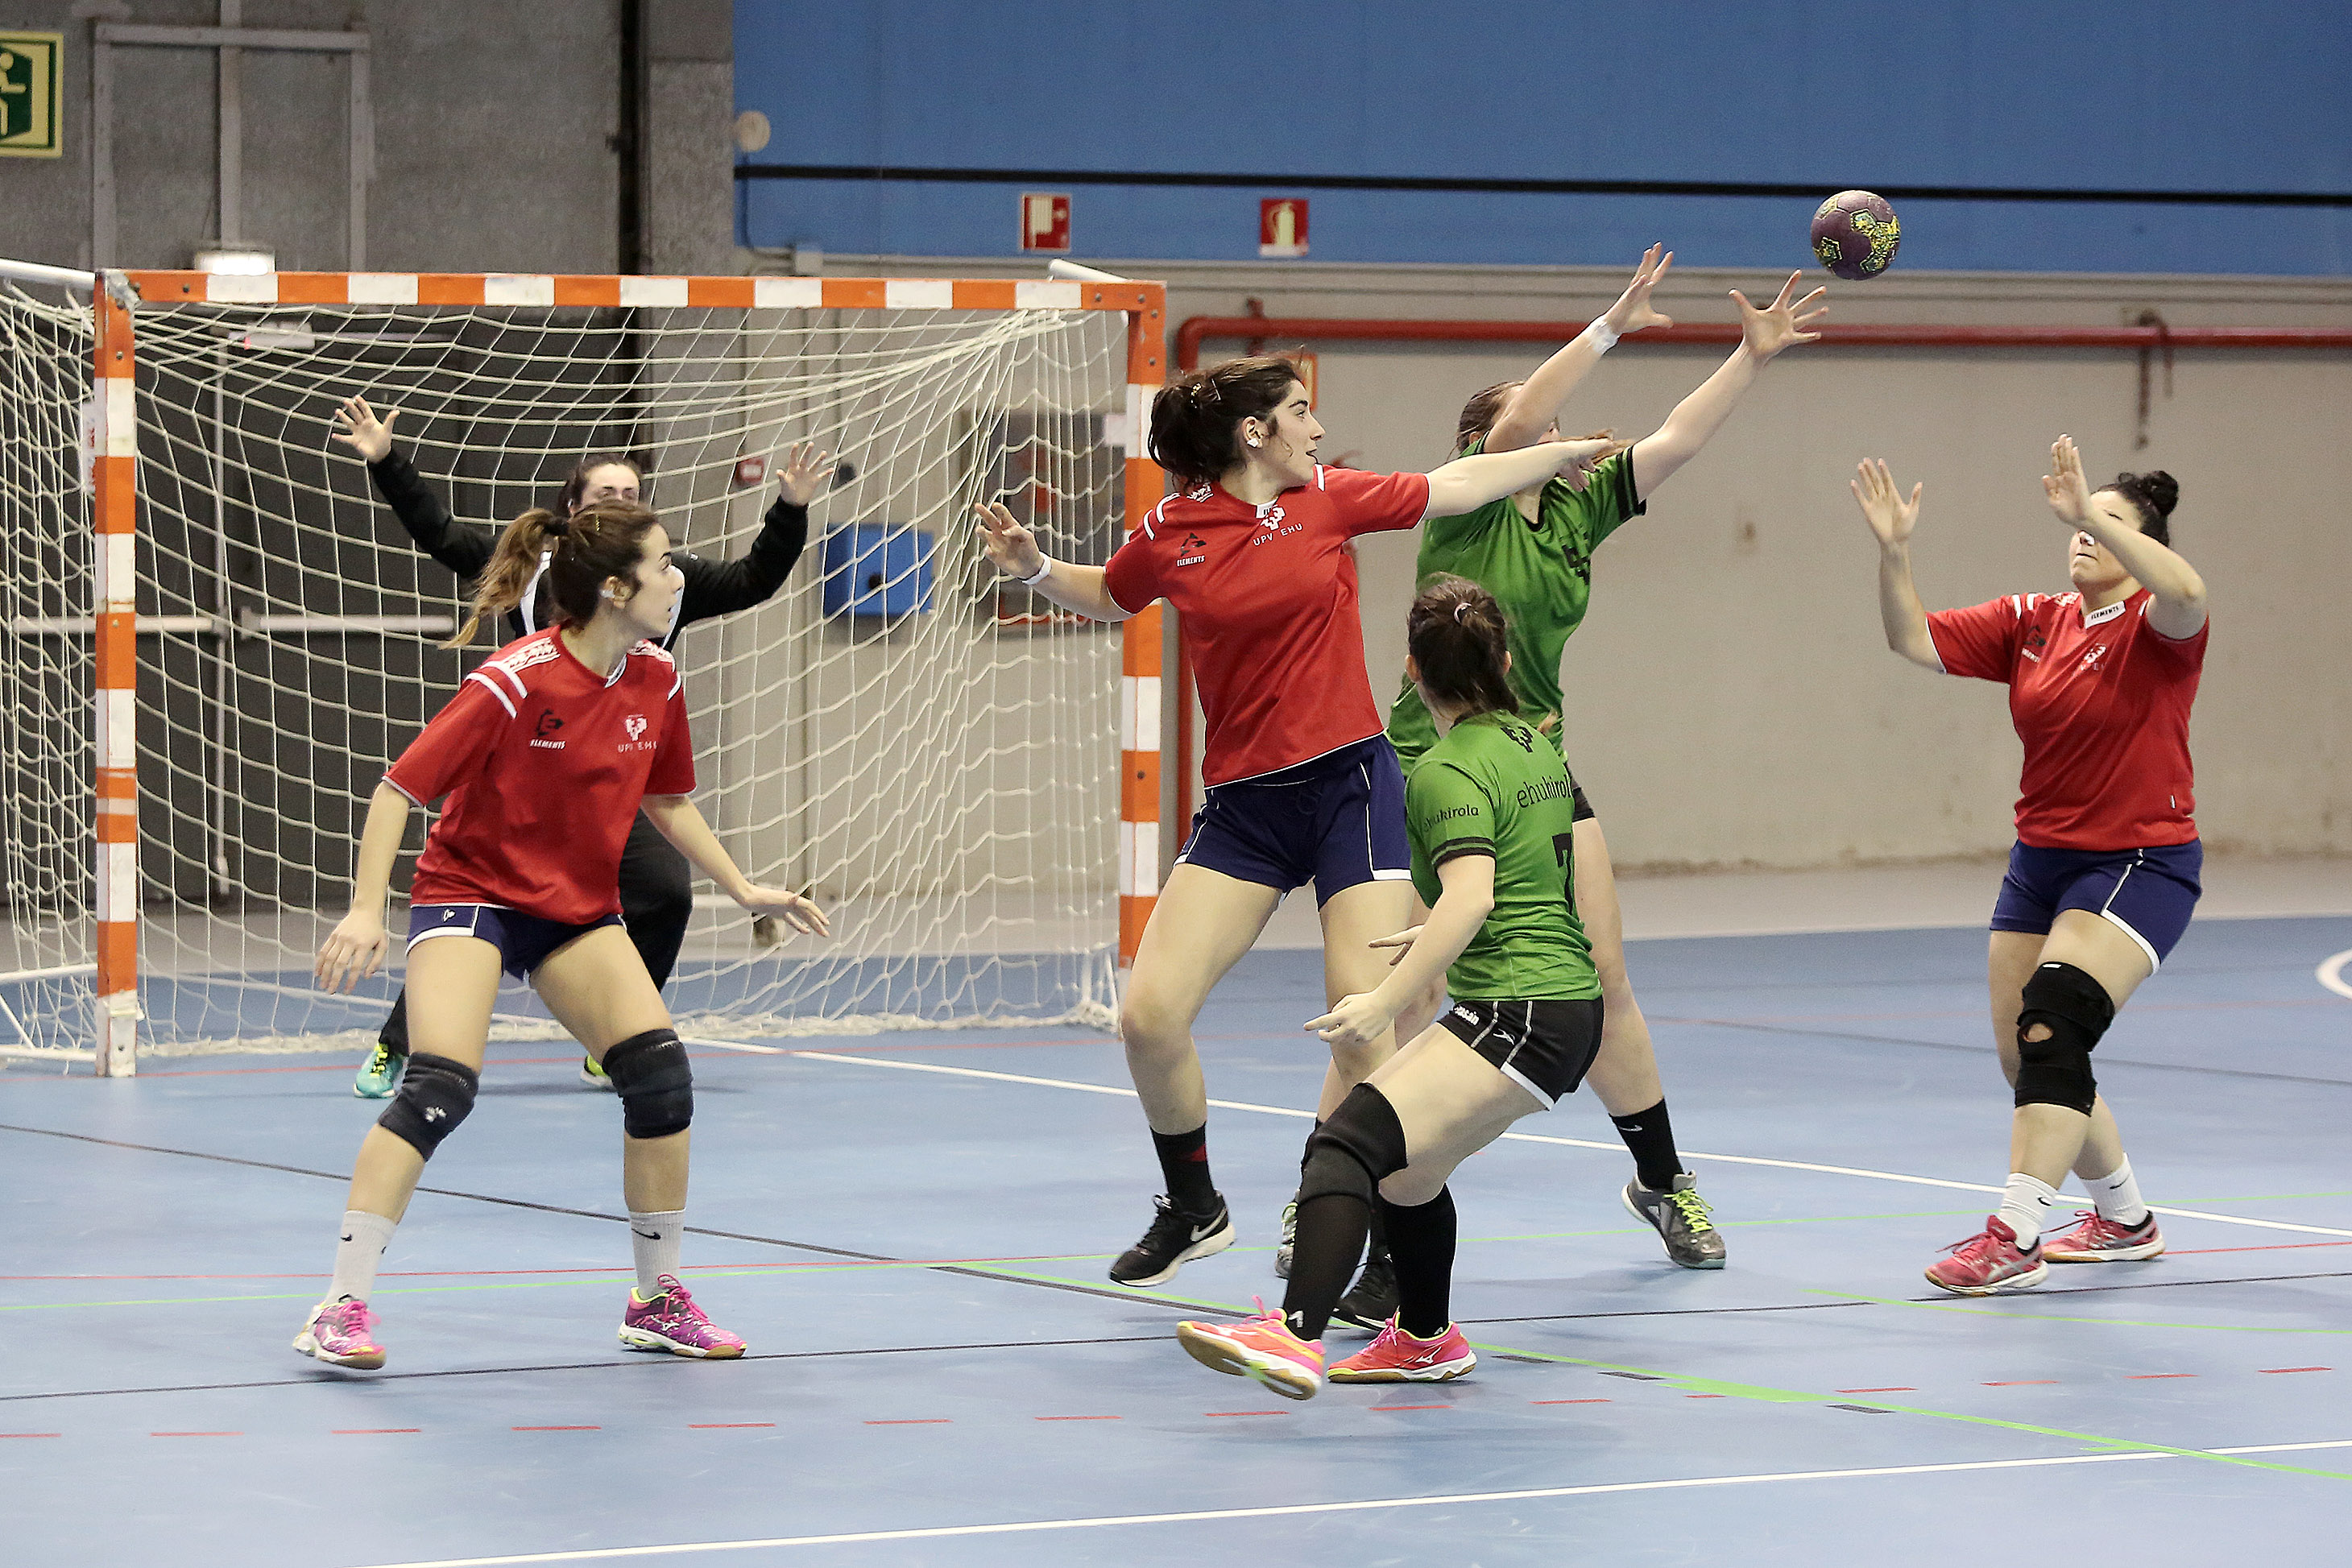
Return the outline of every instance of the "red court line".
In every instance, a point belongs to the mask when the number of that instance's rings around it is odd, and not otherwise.
[[[1433,1404],[1430,1405],[1399,1406],[1374,1406],[1367,1408],[1376,1412],[1416,1411],[1421,1410],[1444,1410],[1454,1408],[1450,1404]]]
[[[2169,1256],[2204,1255],[2250,1251],[2352,1246],[2352,1241],[2330,1241],[2318,1243],[2278,1244],[2236,1248],[2187,1249],[2167,1249]]]
[[[600,1426],[517,1426],[509,1429],[518,1432],[601,1430]]]
[[[1886,1387],[1839,1389],[1835,1391],[1843,1394],[1869,1394],[1884,1392],[1917,1392],[1916,1388],[1906,1385],[1891,1385]]]
[[[46,1433],[25,1432],[21,1433],[0,1433],[0,1439],[14,1438],[55,1438],[62,1437],[59,1433]]]
[[[2047,1385],[2054,1385],[2060,1380],[2010,1380],[1982,1383],[1982,1386],[2006,1386]]]
[[[2193,1378],[2200,1375],[2192,1374],[2165,1374],[2161,1375],[2129,1375],[2126,1380],[2157,1380],[2188,1378]]]
[[[743,1423],[714,1423],[688,1424],[688,1429],[723,1429],[772,1428],[777,1424],[770,1422],[747,1422]]]
[[[1685,1395],[1685,1397],[1690,1399],[1717,1399],[1727,1396],[1709,1394],[1696,1394],[1695,1395]]]
[[[901,1418],[899,1419],[877,1419],[866,1420],[863,1424],[883,1426],[902,1425],[940,1424],[952,1424],[951,1418]]]
[[[1208,1416],[1218,1417],[1287,1416],[1295,1413],[1287,1410],[1243,1410],[1239,1411],[1210,1412],[1203,1413]]]
[[[157,1431],[149,1435],[155,1437],[219,1437],[241,1436],[245,1434],[238,1431],[188,1431],[181,1432]]]
[[[2307,1366],[2302,1367],[2265,1369],[2256,1369],[2264,1375],[2281,1374],[2321,1372],[2332,1372],[2333,1368],[2325,1366]]]
[[[333,1429],[331,1435],[383,1435],[413,1434],[421,1432],[421,1428],[405,1428],[345,1429]]]
[[[1531,1406],[1584,1405],[1612,1402],[1606,1398],[1579,1398],[1528,1401]]]
[[[1115,1421],[1124,1419],[1117,1416],[1042,1416],[1032,1418],[1043,1422],[1106,1421]]]

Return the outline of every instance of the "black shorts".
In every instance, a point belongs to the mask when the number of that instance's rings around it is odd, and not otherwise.
[[[447,936],[469,936],[487,941],[499,949],[503,971],[518,979],[526,979],[559,947],[579,936],[604,926],[623,925],[621,915],[608,915],[581,925],[559,923],[492,904],[419,904],[412,906],[407,948],[412,949],[421,941]]]
[[[1597,1054],[1601,1035],[1602,1000],[1596,998],[1575,999],[1463,999],[1454,1001],[1437,1021],[1500,1071],[1551,1107],[1577,1088]]]
[[[1319,905],[1349,887],[1373,881],[1410,882],[1411,853],[1405,821],[1403,777],[1393,747],[1383,734],[1375,736],[1286,770],[1208,787],[1189,840],[1176,860],[1287,893],[1313,880]]]

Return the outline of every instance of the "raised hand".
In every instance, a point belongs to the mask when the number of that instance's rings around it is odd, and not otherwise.
[[[320,987],[331,994],[353,988],[359,981],[373,976],[383,962],[390,943],[381,917],[354,910],[340,922],[323,943],[314,965],[314,976]]]
[[[991,564],[1006,576],[1024,580],[1034,576],[1043,566],[1045,559],[1030,530],[1019,523],[1009,509],[998,502],[974,505],[979,520],[974,530]]]
[[[2070,435],[2062,435],[2051,449],[2053,471],[2042,480],[2052,511],[2063,524],[2078,530],[2085,528],[2094,516],[2093,494],[2084,476],[2079,454]]]
[[[1367,945],[1375,949],[1394,948],[1389,961],[1389,967],[1394,967],[1402,962],[1423,933],[1424,926],[1417,925],[1403,931],[1372,940]]]
[[[1672,319],[1650,306],[1651,291],[1671,267],[1674,254],[1654,244],[1648,249],[1627,288],[1603,317],[1621,337],[1651,327],[1672,327]]]
[[[353,447],[364,461],[373,465],[388,455],[392,445],[391,426],[400,411],[388,408],[379,418],[362,396],[354,395],[344,399],[333,416],[345,429],[330,432],[331,439]]]
[[[1628,449],[1633,444],[1606,434],[1577,440],[1558,442],[1552,444],[1563,449],[1563,461],[1558,473],[1573,489],[1580,492],[1587,487],[1592,469],[1608,458]]]
[[[1907,500],[1901,495],[1884,460],[1865,460],[1858,465],[1857,478],[1849,485],[1870,528],[1883,548],[1908,541],[1916,526],[1924,483],[1915,483]]]
[[[835,454],[820,452],[815,443],[795,444],[791,450],[780,476],[780,496],[790,505],[804,507],[823,490],[835,467]]]
[[[1771,306],[1759,310],[1738,289],[1730,290],[1730,297],[1737,302],[1742,316],[1744,347],[1761,364],[1792,345],[1818,340],[1819,333],[1805,330],[1825,318],[1829,307],[1814,304],[1827,293],[1822,287],[1791,304],[1791,298],[1802,275],[1792,272]]]
[[[752,885],[735,897],[739,905],[755,915],[771,919],[780,916],[798,932],[830,936],[830,924],[818,905],[801,894],[785,890]]]

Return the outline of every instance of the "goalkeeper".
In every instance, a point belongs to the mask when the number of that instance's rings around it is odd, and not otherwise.
[[[682,580],[659,646],[672,652],[678,633],[695,622],[757,607],[775,595],[806,547],[809,507],[832,470],[834,456],[807,443],[793,447],[773,501],[748,553],[739,559],[711,559],[673,549],[670,561]],[[345,398],[334,416],[342,428],[331,435],[364,458],[375,487],[419,548],[467,583],[478,580],[490,562],[500,533],[492,526],[458,521],[431,485],[393,444],[391,426],[399,410],[376,413],[362,397]],[[631,829],[620,862],[619,895],[626,929],[657,989],[666,986],[678,956],[692,913],[691,871],[687,861],[640,812]],[[644,474],[633,460],[618,455],[596,455],[580,461],[549,509],[562,518],[601,502],[640,502]],[[404,988],[354,1082],[354,1095],[370,1100],[390,1097],[408,1055],[407,997]],[[542,603],[545,559],[503,628],[509,643],[530,635],[551,623]],[[585,1084],[610,1089],[610,1082],[593,1058],[583,1058],[580,1076]]]

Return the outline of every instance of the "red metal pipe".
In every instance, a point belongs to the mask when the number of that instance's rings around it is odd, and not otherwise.
[[[2097,327],[2054,325],[1997,326],[1853,324],[1824,326],[1820,341],[1826,347],[1894,348],[2352,350],[2352,329],[2221,327]],[[1569,342],[1585,328],[1586,322],[1239,317],[1192,317],[1181,323],[1176,335],[1176,364],[1181,371],[1196,369],[1202,342],[1210,338],[1480,342]],[[1638,335],[1640,344],[1730,345],[1741,340],[1738,323],[1715,323],[1651,329]]]

